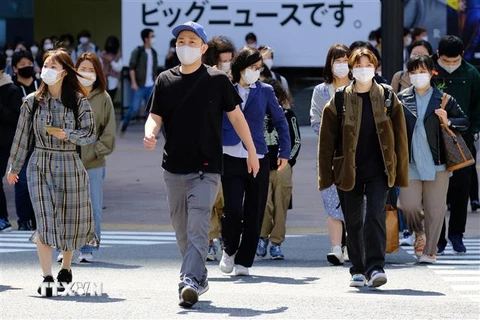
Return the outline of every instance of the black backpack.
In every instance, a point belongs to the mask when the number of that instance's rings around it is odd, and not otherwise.
[[[337,127],[337,135],[335,145],[336,146],[335,151],[335,157],[343,155],[342,145],[343,137],[343,132],[342,128],[343,120],[343,116],[345,111],[344,100],[344,95],[346,87],[345,85],[344,87],[338,88],[335,93],[335,104],[337,115],[338,124]],[[393,92],[390,87],[380,83],[384,91],[385,105],[386,110],[387,108],[386,114],[390,117],[393,108],[392,103],[392,98]]]

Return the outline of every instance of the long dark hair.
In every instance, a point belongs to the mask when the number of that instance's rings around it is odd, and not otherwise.
[[[66,73],[63,79],[61,91],[61,101],[66,108],[73,110],[77,115],[78,107],[78,101],[79,95],[86,97],[87,93],[83,86],[80,83],[77,76],[82,76],[74,69],[73,62],[68,52],[65,49],[61,48],[60,49],[50,50],[45,53],[43,57],[43,62],[49,57],[54,61],[62,65]],[[35,100],[41,101],[45,98],[48,92],[48,86],[43,80],[35,96]]]
[[[350,57],[351,53],[350,49],[345,45],[343,44],[338,43],[331,46],[327,54],[324,70],[323,69],[323,74],[324,82],[328,84],[332,83],[334,79],[334,77],[332,69],[332,65],[335,59],[346,57],[347,59]]]
[[[254,64],[262,60],[262,56],[258,50],[246,46],[239,51],[238,50],[237,54],[233,57],[231,66],[232,80],[233,83],[238,83],[241,78],[241,71]]]
[[[221,53],[231,53],[233,58],[235,52],[235,48],[231,40],[226,37],[222,36],[216,36],[211,39],[207,44],[208,48],[206,52],[203,56],[203,62],[208,65],[213,66],[218,64]]]
[[[115,55],[117,54],[120,48],[120,44],[119,39],[115,36],[108,36],[105,43],[105,52]]]
[[[92,63],[95,70],[96,75],[96,79],[94,83],[93,84],[93,89],[98,89],[103,92],[105,91],[107,87],[105,74],[104,73],[100,62],[97,56],[93,53],[89,52],[84,52],[86,53],[81,54],[76,63],[76,69],[78,70],[79,67],[82,62],[86,60],[90,61]]]

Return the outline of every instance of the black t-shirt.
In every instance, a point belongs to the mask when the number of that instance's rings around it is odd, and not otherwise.
[[[364,93],[357,93],[362,99],[362,116],[360,129],[356,151],[356,175],[357,179],[367,179],[379,176],[385,173],[385,168],[381,151],[379,140],[376,130],[376,126],[373,114],[373,111],[369,92]]]
[[[182,74],[178,66],[161,73],[156,81],[152,99],[151,113],[161,116],[165,127],[166,143],[164,148],[162,168],[170,172],[180,174],[186,174],[201,171],[215,173],[222,173],[222,128],[223,112],[233,111],[242,101],[225,73],[221,71],[202,65],[198,70],[191,74]]]

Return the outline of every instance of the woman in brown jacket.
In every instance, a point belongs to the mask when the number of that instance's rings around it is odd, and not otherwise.
[[[408,185],[408,152],[406,128],[402,105],[390,87],[377,84],[373,79],[378,62],[374,54],[366,48],[359,48],[353,52],[349,59],[349,64],[355,81],[333,97],[324,109],[320,131],[318,155],[319,179],[320,190],[330,187],[333,183],[337,186],[347,229],[347,247],[352,265],[350,272],[352,276],[349,286],[356,287],[367,286],[377,287],[386,283],[387,279],[384,271],[386,242],[385,211],[385,204],[389,188],[395,186],[404,187]],[[343,95],[343,115],[337,119],[336,98]],[[365,194],[367,201],[366,216],[363,211]]]

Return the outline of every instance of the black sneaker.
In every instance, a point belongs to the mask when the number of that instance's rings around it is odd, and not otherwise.
[[[31,222],[29,221],[25,221],[23,222],[18,222],[18,230],[21,231],[31,231],[35,230],[31,224]]]
[[[52,297],[53,291],[52,289],[55,284],[53,276],[45,276],[41,286],[38,287],[37,292],[44,297]],[[48,283],[48,285],[44,285],[44,283]],[[42,294],[42,290],[43,288],[44,292]]]
[[[183,282],[179,290],[179,306],[183,307],[184,308],[190,308],[195,304],[198,302],[199,292],[198,284],[197,286],[194,281],[189,278],[184,278]],[[202,293],[205,292],[204,290]]]
[[[72,282],[73,276],[71,270],[61,269],[58,274],[57,276],[57,280],[58,284],[57,283],[58,291],[58,292],[62,292],[65,291],[65,286],[64,288],[63,283],[67,283],[67,284]]]
[[[479,208],[480,210],[480,202],[477,200],[475,200],[471,202],[471,210],[472,212],[476,212]]]
[[[456,254],[462,254],[466,253],[466,248],[464,244],[463,243],[463,235],[461,234],[449,234],[448,237],[452,245],[453,249]]]
[[[203,294],[209,290],[209,286],[208,279],[205,279],[199,283],[198,294],[199,296]]]
[[[11,225],[8,220],[4,219],[0,219],[0,232],[7,232],[12,230],[12,229]]]

